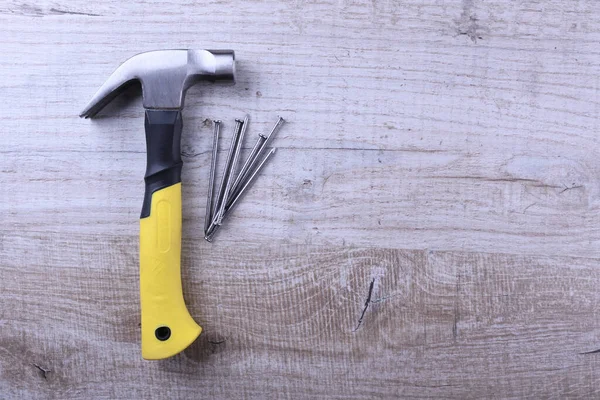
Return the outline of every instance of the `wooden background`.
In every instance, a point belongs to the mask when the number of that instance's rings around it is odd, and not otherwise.
[[[350,0],[209,2],[0,0],[0,391],[0,399],[141,398],[291,399],[372,398],[598,398],[600,389],[600,174],[599,129],[600,2],[589,0],[504,1]],[[76,116],[102,82],[125,58],[147,49],[188,48],[234,48],[239,63],[237,86],[197,85],[187,93],[183,144],[184,172],[183,288],[192,315],[205,329],[199,340],[181,355],[157,363],[141,360],[138,301],[138,219],[142,200],[145,154],[140,90],[127,92],[92,122]],[[281,115],[289,121],[274,143],[280,150],[211,245],[202,239],[211,137],[210,118],[224,119],[228,141],[234,117],[251,116],[246,148]]]

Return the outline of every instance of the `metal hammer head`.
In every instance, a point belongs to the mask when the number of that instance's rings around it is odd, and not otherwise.
[[[104,107],[118,95],[131,83],[135,81],[141,81],[143,95],[143,104],[146,109],[182,109],[186,90],[194,84],[202,80],[217,81],[235,81],[235,59],[233,50],[160,50],[138,54],[124,62],[107,80],[96,93],[79,116],[87,118],[94,116]]]

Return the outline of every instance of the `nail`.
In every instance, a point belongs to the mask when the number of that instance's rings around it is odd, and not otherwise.
[[[221,209],[221,205],[223,201],[228,179],[230,168],[231,170],[231,164],[237,141],[241,128],[242,124],[242,120],[236,120],[236,124],[227,157],[220,183],[216,205],[215,209],[216,211],[212,216],[211,220],[214,222],[218,216],[219,210]]]
[[[258,175],[264,168],[268,160],[272,157],[276,150],[276,148],[272,148],[265,157],[255,170],[235,197],[232,198],[230,204],[228,204],[223,214],[223,219],[225,218],[237,203],[238,201],[253,183]],[[205,240],[211,243],[214,236],[218,230],[222,225],[211,224],[205,235]]]
[[[241,130],[238,134],[238,137],[231,166],[227,176],[226,187],[219,211],[217,215],[216,225],[221,225],[224,214],[226,204],[228,203],[230,191],[231,191],[233,180],[237,166],[240,154],[244,136],[247,129],[249,120],[249,116],[245,115],[244,119],[245,120],[241,121],[242,125]],[[236,122],[240,122],[237,119]]]
[[[252,158],[248,157],[244,165],[245,169],[243,167],[233,186],[231,197],[233,197],[239,192],[247,178],[255,167],[258,159],[268,144],[272,142],[274,136],[280,129],[285,122],[283,118],[279,116],[277,121],[266,138],[264,135],[259,135],[260,146],[257,141],[258,148],[255,152],[253,148],[251,154]]]
[[[241,197],[252,184],[255,179],[265,166],[268,161],[276,152],[276,148],[272,148],[267,154],[262,161],[257,167],[250,177],[246,181],[243,186],[236,195],[236,196],[232,198],[225,211],[225,214],[232,209]]]
[[[213,205],[214,183],[216,169],[218,148],[218,142],[220,130],[221,122],[220,120],[213,120],[214,126],[212,152],[211,165],[210,169],[209,182],[206,210],[204,229],[204,232],[206,236],[212,218],[213,210]]]
[[[239,189],[239,185],[242,180],[247,173],[248,169],[251,167],[252,163],[262,144],[267,138],[262,133],[257,136],[259,136],[257,141],[253,147],[249,155],[243,165],[241,169],[232,186],[232,195]]]
[[[205,240],[209,242],[212,242],[214,236],[216,232],[217,232],[221,225],[215,225],[213,224],[209,230],[205,235]]]

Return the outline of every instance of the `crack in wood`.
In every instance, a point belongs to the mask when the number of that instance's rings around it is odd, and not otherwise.
[[[372,293],[374,288],[375,278],[373,278],[370,284],[366,301],[362,312],[357,325],[353,332],[357,331],[361,325],[366,312],[371,302]]]
[[[37,368],[37,369],[44,380],[48,380],[47,375],[50,371],[49,369],[46,369],[35,363],[32,364]]]
[[[585,355],[590,354],[600,353],[600,349],[598,349],[594,350],[585,352],[578,353],[581,355]]]
[[[50,8],[49,12],[53,14],[66,15],[72,15],[91,16],[96,17],[102,15],[98,14],[90,13],[71,11],[67,10],[62,10],[54,8]]]

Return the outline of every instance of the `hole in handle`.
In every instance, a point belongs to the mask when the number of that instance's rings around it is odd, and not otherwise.
[[[161,341],[165,341],[169,339],[171,335],[171,331],[169,327],[165,326],[161,326],[155,330],[155,335],[157,339]]]

